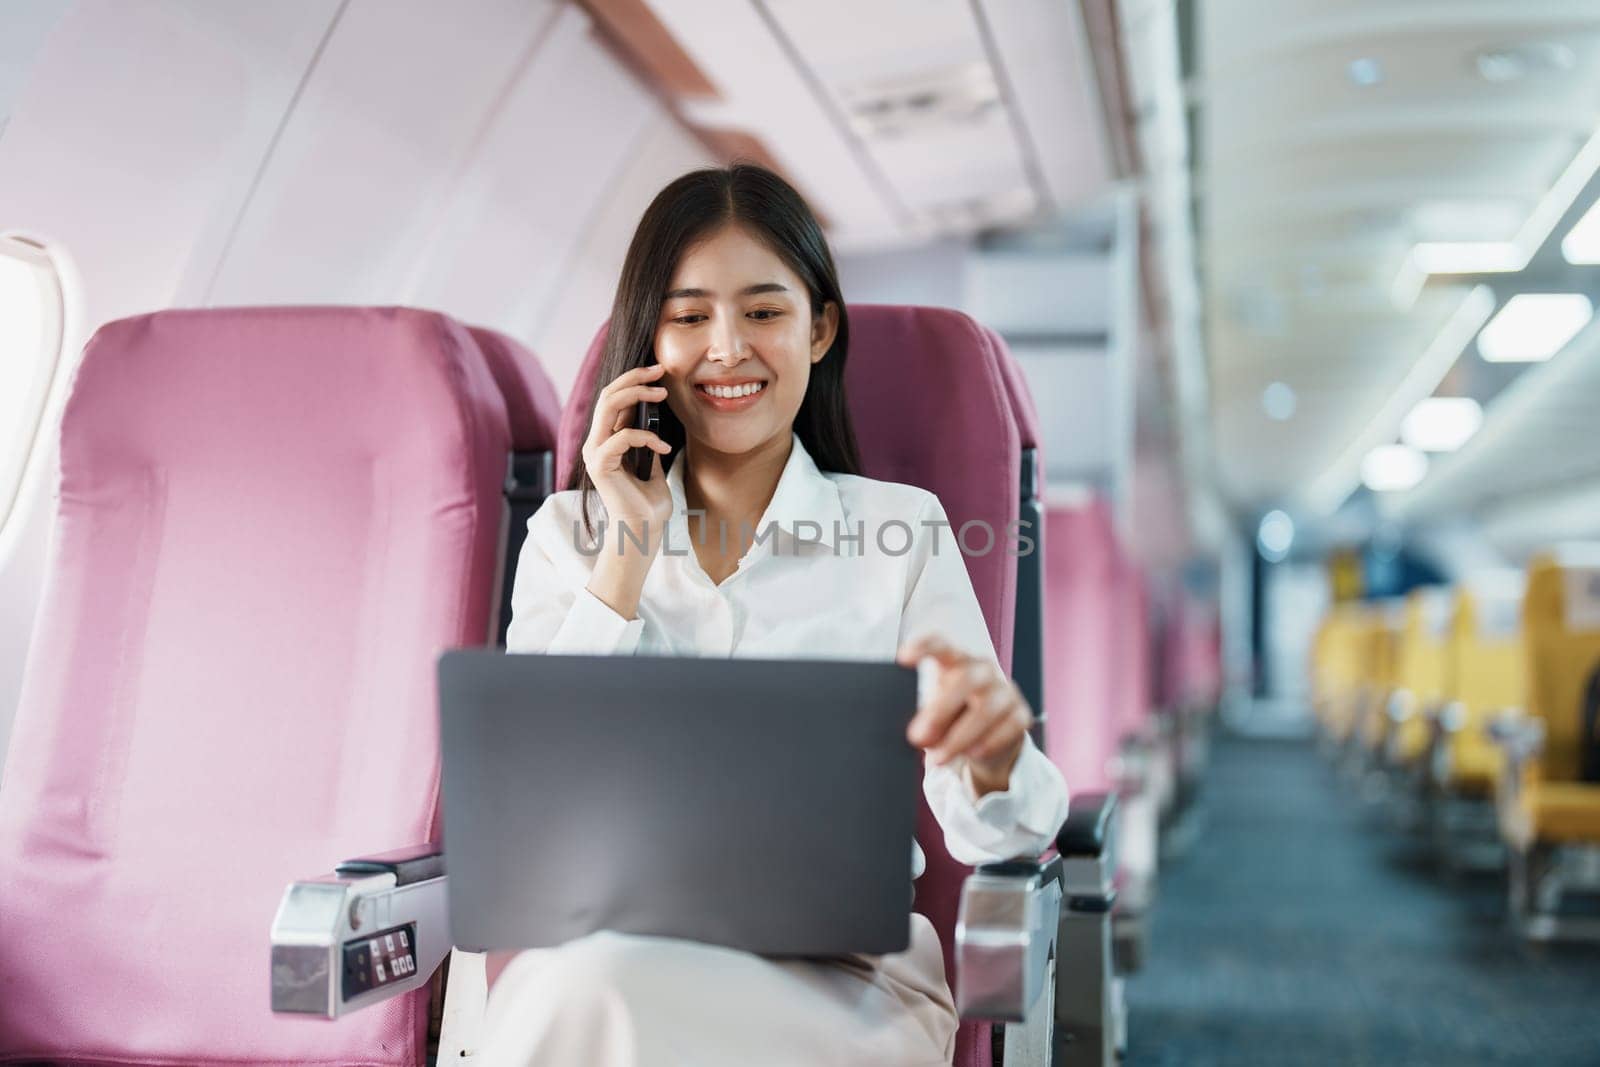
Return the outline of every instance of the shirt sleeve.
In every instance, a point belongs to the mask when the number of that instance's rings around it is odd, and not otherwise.
[[[947,850],[959,862],[972,865],[1024,856],[1034,858],[1051,845],[1068,812],[1068,791],[1061,773],[1029,738],[1025,741],[1006,790],[977,797],[965,759],[957,759],[943,765],[925,764],[924,791],[931,810],[944,831]],[[988,627],[942,504],[930,493],[923,508],[908,567],[908,589],[901,621],[900,643],[928,634],[939,634],[956,647],[999,664]],[[925,691],[932,676],[923,670],[919,689]]]
[[[572,517],[565,514],[565,493],[549,497],[528,522],[528,531],[519,555],[512,591],[512,620],[506,638],[507,653],[632,654],[638,646],[643,626],[642,619],[627,620],[586,589],[588,569],[580,566],[558,567],[557,560],[580,561]]]

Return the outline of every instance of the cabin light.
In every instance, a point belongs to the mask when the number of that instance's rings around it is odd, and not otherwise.
[[[1591,265],[1600,264],[1600,201],[1596,201],[1584,214],[1563,239],[1561,246],[1562,253],[1567,262],[1576,265]]]
[[[1596,129],[1550,188],[1541,198],[1512,241],[1488,242],[1426,242],[1415,245],[1408,259],[1412,269],[1428,274],[1467,274],[1519,272],[1525,269],[1600,170],[1600,129]],[[1410,306],[1401,301],[1410,288],[1406,270],[1396,282],[1395,299],[1403,307]]]
[[[1378,59],[1371,57],[1361,57],[1351,61],[1347,68],[1348,79],[1354,85],[1361,88],[1368,88],[1380,84],[1384,78],[1383,66]]]
[[[1556,42],[1528,42],[1520,44],[1482,50],[1476,54],[1475,61],[1480,76],[1492,83],[1505,83],[1520,80],[1534,74],[1548,74],[1569,71],[1576,65],[1576,54],[1570,46]]]
[[[1411,263],[1424,274],[1458,274],[1507,273],[1521,271],[1526,265],[1526,259],[1514,242],[1504,241],[1486,242],[1421,242],[1414,246],[1411,255]]]
[[[1297,397],[1293,388],[1281,381],[1274,381],[1264,389],[1261,399],[1262,406],[1266,414],[1271,418],[1278,421],[1288,420],[1294,415],[1297,405]]]
[[[1262,557],[1269,562],[1276,563],[1286,558],[1292,545],[1295,534],[1294,524],[1290,516],[1282,510],[1274,509],[1263,516],[1258,525],[1257,546]]]
[[[1363,483],[1374,492],[1402,491],[1412,488],[1422,480],[1428,470],[1428,460],[1424,453],[1408,445],[1391,444],[1376,447],[1368,452],[1361,463],[1361,475]]]
[[[1593,308],[1588,296],[1576,293],[1524,293],[1513,296],[1485,326],[1478,336],[1478,349],[1483,359],[1490,362],[1535,362],[1548,360],[1563,348],[1591,319]]]
[[[1419,402],[1402,421],[1401,435],[1403,442],[1412,448],[1426,452],[1452,452],[1458,450],[1482,425],[1482,410],[1477,401],[1469,397],[1430,397]]]

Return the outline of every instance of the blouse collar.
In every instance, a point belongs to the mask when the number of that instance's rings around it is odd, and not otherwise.
[[[821,472],[796,433],[791,432],[791,450],[772,497],[757,526],[758,533],[774,524],[782,536],[792,539],[832,543],[837,531],[845,530],[846,517],[836,484]],[[674,506],[668,527],[669,537],[674,544],[688,545],[691,529],[698,529],[698,522],[691,528],[683,483],[684,463],[675,461],[666,477]],[[798,523],[808,524],[797,532]],[[760,543],[771,544],[773,540],[768,539]]]

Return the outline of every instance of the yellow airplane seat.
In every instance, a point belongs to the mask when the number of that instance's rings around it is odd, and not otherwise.
[[[1497,784],[1496,803],[1501,832],[1510,852],[1512,914],[1525,934],[1534,939],[1577,937],[1600,940],[1600,920],[1568,917],[1561,906],[1571,891],[1600,891],[1600,642],[1600,548],[1588,547],[1540,557],[1530,566],[1523,608],[1523,654],[1527,698],[1523,716],[1499,718],[1491,725],[1505,759]]]
[[[1401,598],[1391,598],[1374,603],[1362,642],[1362,675],[1355,752],[1359,766],[1370,768],[1378,764],[1387,743],[1391,724],[1389,709],[1391,699],[1399,688],[1399,646],[1405,618],[1405,601]]]
[[[1502,755],[1489,735],[1488,726],[1495,717],[1525,706],[1521,612],[1526,580],[1521,571],[1493,571],[1475,574],[1457,590],[1455,609],[1449,636],[1454,675],[1451,697],[1439,719],[1440,730],[1431,765],[1434,786],[1448,795],[1485,798],[1492,797]]]
[[[1331,741],[1340,741],[1348,734],[1353,691],[1356,683],[1355,639],[1361,625],[1361,604],[1347,603],[1333,607],[1325,616],[1316,633],[1311,652],[1311,691],[1314,711],[1323,736]]]
[[[1434,723],[1454,688],[1454,651],[1449,639],[1454,603],[1452,591],[1440,586],[1415,588],[1406,598],[1403,629],[1397,643],[1395,670],[1397,686],[1388,704],[1390,724],[1385,755],[1390,766],[1417,771],[1418,784],[1422,783]]]

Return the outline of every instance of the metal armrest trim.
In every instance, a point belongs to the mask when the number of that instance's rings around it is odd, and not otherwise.
[[[425,985],[450,950],[447,880],[438,861],[439,874],[422,878],[418,872],[428,868],[426,846],[347,862],[329,874],[292,883],[285,891],[270,929],[270,990],[272,1012],[333,1019]],[[379,944],[382,959],[397,953],[406,957],[403,975],[398,967],[378,972],[379,979],[346,979],[346,960],[359,960],[364,943]],[[376,980],[382,983],[361,990],[360,985]],[[347,993],[347,981],[356,982],[356,991]],[[402,884],[396,871],[404,870],[407,880]],[[399,932],[410,930],[411,938],[400,938]]]
[[[958,1012],[962,1018],[1015,1022],[1024,1021],[1030,1008],[1037,1004],[1049,978],[1059,924],[1064,881],[1061,860],[1053,856],[1040,861],[1013,861],[981,867],[963,882],[956,932],[956,960],[955,989]]]

